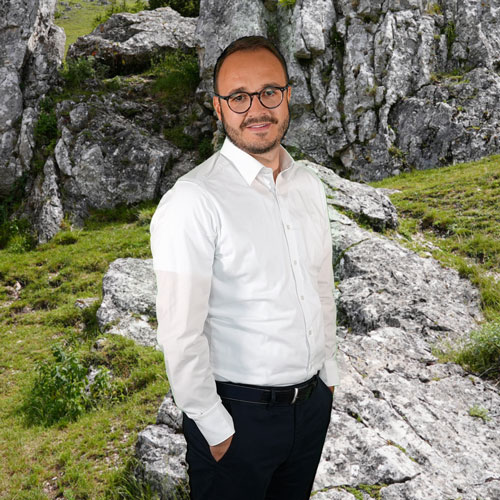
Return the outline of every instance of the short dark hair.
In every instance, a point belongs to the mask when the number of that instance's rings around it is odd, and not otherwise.
[[[214,68],[213,81],[214,90],[217,92],[217,78],[223,62],[229,55],[238,51],[249,50],[265,49],[269,51],[278,58],[285,72],[287,85],[289,82],[289,76],[286,61],[277,47],[267,38],[263,36],[245,36],[234,41],[229,45],[225,49],[218,58]]]

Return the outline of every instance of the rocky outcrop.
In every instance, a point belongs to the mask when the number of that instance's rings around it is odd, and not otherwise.
[[[180,160],[181,151],[158,134],[152,134],[150,128],[158,115],[165,124],[170,118],[161,113],[154,104],[146,104],[140,100],[126,99],[127,91],[122,94],[118,93],[101,96],[94,95],[89,98],[82,96],[74,100],[64,100],[56,106],[56,116],[61,136],[57,142],[53,156],[49,157],[43,171],[34,179],[23,212],[33,220],[39,243],[47,241],[60,230],[60,224],[65,214],[75,226],[81,226],[91,209],[105,209],[158,198],[168,187],[169,172],[175,160]]]
[[[324,167],[306,162],[323,180],[328,199],[336,267],[339,347],[342,381],[336,392],[329,432],[315,482],[316,498],[324,500],[353,500],[352,491],[368,485],[385,500],[441,500],[445,498],[496,500],[500,487],[500,460],[496,451],[500,445],[500,394],[494,386],[468,374],[457,365],[439,363],[432,349],[447,341],[459,342],[482,320],[478,291],[455,271],[442,266],[433,259],[420,256],[379,233],[375,229],[398,226],[396,214],[384,191],[343,180]],[[186,484],[185,444],[181,431],[181,415],[168,394],[160,409],[156,424],[149,426],[139,435],[136,452],[140,464],[136,471],[137,477],[149,482],[164,500]],[[106,309],[114,301],[106,298],[119,294],[115,315],[140,320],[138,314],[154,314],[154,281],[150,261],[121,259],[110,267],[109,274],[116,275],[113,286],[107,277],[102,285]],[[140,298],[149,297],[149,306],[136,305],[138,298],[132,296],[140,285]],[[472,408],[481,408],[486,412],[484,419],[473,416]],[[364,223],[362,228],[344,212]],[[123,334],[135,329],[124,324]],[[364,499],[372,498],[365,488]]]
[[[185,18],[168,6],[151,11],[143,11],[136,14],[120,13],[114,15],[104,23],[99,25],[91,34],[79,38],[68,50],[68,57],[73,58],[94,56],[96,61],[106,65],[113,74],[122,74],[139,71],[149,66],[152,58],[157,57],[166,52],[178,49],[188,50],[194,48],[194,35],[197,18]]]
[[[103,279],[103,300],[97,312],[98,323],[101,330],[111,333],[124,335],[131,338],[141,345],[156,346],[156,329],[154,325],[156,318],[156,309],[155,305],[156,291],[155,279],[151,259],[145,261],[138,259],[122,258],[116,260],[112,263]]]
[[[250,0],[237,0],[229,5],[221,0],[202,0],[197,35],[203,84],[200,91],[209,107],[212,88],[212,70],[220,50],[239,36],[259,34],[275,39],[288,61],[293,90],[291,108],[294,117],[285,142],[308,154],[312,158],[354,179],[375,180],[412,168],[428,168],[460,161],[476,159],[499,151],[497,102],[500,79],[500,20],[496,14],[500,7],[499,0],[484,2],[424,2],[420,0],[397,1],[297,0],[292,8],[278,5],[274,2],[254,2]],[[486,111],[485,122],[477,123]]]
[[[55,0],[35,0],[28,2],[20,0],[13,0],[0,4],[0,199],[8,195],[11,191],[16,181],[29,171],[34,148],[33,130],[38,114],[38,102],[49,90],[57,79],[57,68],[61,62],[64,51],[65,36],[63,30],[53,24]]]

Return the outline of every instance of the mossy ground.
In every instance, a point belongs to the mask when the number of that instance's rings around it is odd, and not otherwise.
[[[161,353],[152,348],[123,346],[123,338],[100,334],[87,314],[74,306],[78,298],[101,297],[102,278],[110,262],[119,257],[150,258],[148,222],[155,204],[144,204],[135,208],[126,208],[94,214],[83,229],[66,228],[48,243],[28,251],[19,251],[20,246],[13,244],[0,251],[0,331],[2,341],[0,360],[0,377],[2,389],[0,393],[0,499],[45,499],[49,498],[84,499],[113,498],[110,487],[133,454],[137,433],[155,421],[158,407],[168,388]],[[92,348],[96,337],[108,337],[108,345],[118,344],[118,355],[130,360],[132,349],[136,367],[122,373],[122,380],[136,386],[121,402],[106,405],[64,425],[43,426],[27,421],[21,409],[28,396],[36,362],[51,358],[50,349],[55,342],[71,346],[85,359],[96,360],[96,355]]]

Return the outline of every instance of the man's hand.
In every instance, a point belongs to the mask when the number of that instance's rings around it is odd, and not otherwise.
[[[334,394],[335,388],[335,386],[330,386],[329,389],[331,390],[332,394]]]
[[[232,441],[233,435],[228,438],[222,442],[216,445],[212,446],[210,446],[210,451],[215,460],[218,462],[220,461],[230,447]]]

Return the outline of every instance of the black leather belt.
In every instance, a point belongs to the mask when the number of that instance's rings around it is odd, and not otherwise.
[[[277,387],[259,386],[216,381],[217,391],[221,398],[236,401],[260,404],[270,404],[287,405],[300,403],[306,401],[311,395],[318,382],[318,374],[307,381],[296,385],[281,387]]]

